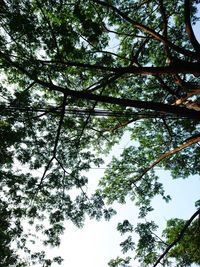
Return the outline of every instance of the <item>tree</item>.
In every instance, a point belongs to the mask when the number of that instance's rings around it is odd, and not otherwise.
[[[111,1],[89,0],[85,1],[27,0],[1,0],[0,62],[2,71],[0,92],[1,96],[0,104],[1,116],[0,124],[1,138],[1,198],[9,204],[3,212],[4,219],[12,229],[16,229],[13,234],[9,233],[6,242],[12,242],[15,238],[17,248],[29,252],[27,234],[22,224],[23,220],[27,221],[44,235],[43,244],[57,246],[60,242],[60,236],[64,230],[63,222],[68,218],[78,226],[82,226],[86,215],[99,220],[102,216],[107,220],[116,212],[104,203],[112,204],[115,200],[123,203],[128,196],[140,207],[140,218],[144,218],[151,209],[151,199],[160,193],[167,202],[171,197],[165,195],[163,187],[153,168],[157,165],[171,172],[173,178],[180,177],[184,178],[200,172],[199,156],[200,152],[198,143],[200,139],[199,129],[200,111],[199,101],[200,45],[194,33],[192,25],[198,20],[196,12],[199,1],[163,1]],[[102,155],[108,153],[114,144],[119,142],[125,131],[129,131],[134,144],[125,149],[120,158],[113,158],[106,171],[95,194],[89,197],[84,190],[88,182],[84,172],[95,166],[99,166],[103,163]],[[151,232],[157,228],[154,223],[138,224],[135,230],[143,238],[146,232],[152,240],[151,248],[144,242],[138,243],[138,256],[143,261],[143,265],[156,262],[155,255],[148,252],[155,248]],[[45,252],[31,254],[30,259],[23,263],[25,267],[37,261],[50,267],[52,259],[45,258]],[[130,237],[122,246],[124,250],[133,249],[133,242]],[[111,264],[128,265],[129,259],[118,259]],[[77,194],[74,200],[71,193],[75,187]],[[55,258],[54,261],[61,263],[61,258]],[[140,255],[140,248],[147,252]],[[7,228],[1,228],[7,235]],[[45,222],[48,227],[44,228]]]
[[[187,266],[193,264],[191,263],[195,263],[198,265],[200,264],[199,251],[199,241],[200,237],[199,220],[197,219],[188,227],[187,232],[180,241],[169,253],[169,257],[175,258],[178,262],[178,266]],[[164,233],[167,238],[167,243],[170,243],[174,241],[179,234],[183,228],[186,222],[184,220],[176,219],[172,219],[167,222],[167,227],[164,232]]]

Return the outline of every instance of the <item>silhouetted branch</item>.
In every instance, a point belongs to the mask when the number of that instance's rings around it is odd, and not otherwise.
[[[54,146],[52,154],[53,152],[53,154],[46,167],[43,174],[39,184],[38,186],[37,193],[38,191],[41,187],[44,180],[47,172],[51,164],[56,157],[57,148],[60,136],[61,128],[63,123],[65,112],[66,102],[67,96],[68,95],[64,94],[62,108],[60,118],[60,119],[58,127],[56,136]]]
[[[186,29],[188,36],[192,45],[198,54],[199,52],[200,54],[200,45],[198,41],[199,40],[197,40],[192,27],[191,22],[190,16],[191,4],[190,0],[185,0],[184,3],[184,14]]]
[[[174,96],[179,97],[179,96],[176,91],[170,88],[163,80],[160,76],[155,76],[159,83],[162,87],[164,91],[168,92],[170,95]]]
[[[166,12],[164,5],[163,0],[159,0],[159,6],[163,24],[163,35],[166,40],[168,40],[168,20],[165,10]],[[165,43],[164,46],[165,51],[166,55],[169,60],[171,59],[171,55],[168,43]]]
[[[71,173],[67,171],[60,160],[56,157],[55,158],[56,160],[62,169],[64,173],[65,176],[65,174],[70,175],[76,180],[77,180],[77,178],[71,175]],[[78,187],[81,191],[87,200],[90,202],[90,200],[88,196],[84,190],[83,189],[81,185],[79,184],[78,183]]]
[[[164,252],[158,259],[153,266],[154,267],[156,267],[169,251],[172,248],[182,239],[185,233],[192,222],[200,213],[200,209],[198,210],[197,210],[185,224],[181,231],[180,232],[175,240],[168,246]]]
[[[170,138],[169,137],[168,143],[170,144],[172,142],[173,138],[173,133],[169,127],[164,117],[163,119],[162,117],[163,123],[168,133]]]
[[[55,157],[56,156],[56,152],[59,139],[62,125],[63,123],[65,113],[66,103],[67,96],[68,95],[64,94],[62,107],[60,119],[59,125],[57,131],[57,135],[55,141],[53,152],[53,156]]]

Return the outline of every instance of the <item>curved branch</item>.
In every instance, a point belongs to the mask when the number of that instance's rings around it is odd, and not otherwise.
[[[142,35],[132,34],[125,33],[121,32],[118,32],[114,30],[112,30],[106,27],[108,26],[104,25],[106,24],[102,25],[105,30],[106,31],[110,33],[114,33],[113,34],[121,36],[132,37],[144,39],[145,38],[146,40],[147,37]]]
[[[200,44],[196,38],[196,37],[193,30],[191,23],[190,14],[190,9],[191,11],[190,4],[191,6],[190,0],[185,0],[184,3],[184,14],[186,30],[187,33],[189,38],[192,45],[198,54],[199,52],[200,54]]]
[[[159,158],[148,167],[145,170],[137,179],[138,182],[147,172],[153,168],[158,164],[164,159],[170,156],[171,156],[176,153],[194,144],[200,142],[200,134],[198,135],[197,135],[186,140],[186,142],[179,146],[169,151],[168,151],[160,156]]]
[[[154,267],[156,267],[169,251],[169,250],[177,244],[183,237],[188,228],[194,219],[199,215],[200,215],[200,209],[198,209],[185,224],[184,226],[180,232],[175,240],[168,246],[164,252],[158,259],[153,266]]]
[[[100,5],[108,8],[115,12],[121,17],[125,20],[130,23],[137,28],[144,32],[148,34],[158,41],[164,43],[162,44],[167,45],[170,47],[175,51],[184,55],[187,56],[197,59],[198,58],[199,60],[199,55],[198,55],[194,52],[178,46],[172,43],[167,39],[147,26],[144,25],[133,20],[128,16],[116,7],[104,1],[98,0],[92,0],[96,3]]]
[[[115,74],[117,75],[109,75],[105,76],[95,83],[89,86],[85,89],[83,90],[86,91],[92,92],[96,91],[101,88],[108,85],[113,82],[115,81],[123,75],[117,74],[119,75]]]

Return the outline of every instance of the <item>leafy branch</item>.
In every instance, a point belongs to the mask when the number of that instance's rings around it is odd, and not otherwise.
[[[110,9],[116,13],[126,21],[130,23],[135,27],[148,34],[153,38],[160,42],[161,42],[165,45],[167,45],[173,49],[175,51],[184,55],[187,56],[194,58],[199,58],[199,56],[194,52],[178,46],[172,43],[167,39],[152,29],[138,22],[131,19],[131,18],[121,11],[116,7],[106,2],[98,0],[93,0],[94,2],[99,4]]]
[[[185,224],[181,231],[180,232],[175,240],[167,247],[163,253],[157,260],[153,266],[154,267],[156,267],[160,262],[166,255],[169,251],[172,248],[182,239],[188,228],[192,222],[196,217],[200,215],[200,209],[198,209]]]
[[[159,157],[159,158],[143,171],[143,172],[134,182],[141,180],[144,175],[158,164],[163,160],[168,157],[169,157],[178,152],[196,143],[200,142],[200,134],[193,137],[189,138],[186,142],[175,148],[166,152]]]

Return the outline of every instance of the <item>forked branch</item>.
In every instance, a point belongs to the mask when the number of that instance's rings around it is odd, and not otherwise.
[[[46,174],[48,170],[49,169],[51,164],[56,157],[57,148],[60,136],[61,130],[61,126],[62,128],[65,113],[66,103],[67,96],[68,95],[64,94],[62,108],[61,112],[60,119],[58,127],[56,136],[54,144],[53,153],[53,154],[46,167],[43,174],[37,189],[36,195],[38,191],[41,187],[44,180],[46,176]]]

